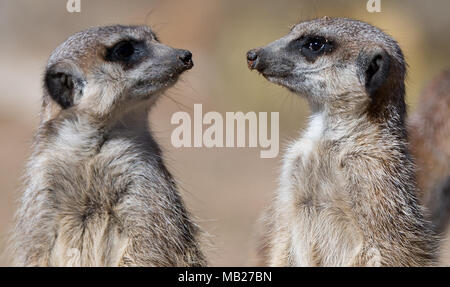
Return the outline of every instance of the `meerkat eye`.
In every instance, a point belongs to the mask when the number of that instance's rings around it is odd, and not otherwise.
[[[128,61],[131,57],[134,54],[135,50],[133,43],[129,41],[122,41],[117,44],[112,48],[112,52],[111,55],[113,59],[113,60],[120,61]]]
[[[306,36],[302,37],[298,40],[300,45],[300,51],[303,56],[309,61],[314,61],[318,57],[333,50],[333,43],[327,39],[323,37],[317,36]]]
[[[142,61],[145,57],[149,56],[149,50],[147,46],[144,41],[128,40],[124,40],[119,42],[113,46],[107,49],[105,57],[105,60],[111,62],[118,62],[122,64],[127,68],[130,68]]]
[[[314,38],[304,45],[308,48],[308,49],[312,51],[317,52],[321,50],[325,47],[326,40],[322,38]]]

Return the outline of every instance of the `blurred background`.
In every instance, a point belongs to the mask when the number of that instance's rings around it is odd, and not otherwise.
[[[30,148],[33,133],[37,125],[41,93],[41,78],[48,57],[54,48],[72,34],[92,26],[115,24],[148,24],[157,32],[162,42],[175,47],[188,49],[193,52],[195,67],[183,76],[180,82],[163,96],[150,117],[151,126],[164,152],[166,163],[177,180],[189,208],[208,235],[209,246],[205,250],[212,266],[244,266],[249,264],[255,241],[256,222],[277,186],[277,179],[282,153],[275,159],[259,159],[259,149],[210,149],[204,148],[174,149],[169,140],[174,127],[170,123],[171,114],[178,111],[193,112],[194,103],[203,103],[203,111],[280,112],[280,148],[298,135],[309,113],[306,102],[280,87],[270,84],[256,73],[248,70],[244,56],[248,50],[268,43],[286,34],[290,26],[300,21],[324,16],[349,17],[363,20],[379,27],[393,36],[401,45],[408,61],[407,101],[411,112],[417,104],[416,98],[429,80],[450,66],[450,16],[450,0],[423,1],[419,0],[381,0],[382,13],[367,13],[365,0],[352,1],[250,0],[131,0],[127,1],[109,0],[81,0],[81,13],[67,13],[65,0],[1,0],[0,6],[0,154],[0,254],[4,249],[4,241],[11,226],[13,214],[20,194],[21,176]],[[0,266],[8,265],[8,258],[4,254],[0,259]]]

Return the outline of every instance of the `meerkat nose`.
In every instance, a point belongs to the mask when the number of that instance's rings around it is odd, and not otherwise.
[[[190,66],[190,68],[193,64],[192,59],[192,54],[191,52],[186,50],[182,50],[179,56],[178,57],[186,66]]]
[[[247,60],[248,66],[250,69],[254,69],[255,67],[255,62],[258,57],[257,50],[254,49],[247,52]]]

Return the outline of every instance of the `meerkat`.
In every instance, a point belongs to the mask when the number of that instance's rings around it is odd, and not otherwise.
[[[440,233],[444,233],[447,229],[450,217],[450,121],[448,117],[450,113],[450,70],[447,70],[437,77],[424,91],[419,98],[420,105],[408,120],[409,137],[411,145],[411,152],[415,159],[417,166],[417,180],[419,188],[421,192],[421,199],[431,212],[431,218],[436,232]]]
[[[249,51],[247,57],[249,67],[258,71],[268,80],[306,97],[312,112],[307,129],[300,138],[292,143],[284,157],[279,189],[265,217],[265,230],[260,248],[262,261],[269,266],[429,266],[435,264],[437,240],[428,221],[424,217],[424,209],[418,201],[414,164],[408,150],[407,133],[404,122],[406,112],[404,83],[406,68],[404,57],[398,44],[389,36],[377,28],[366,23],[350,19],[325,17],[294,25],[289,34],[263,47]]]
[[[164,165],[160,148],[153,138],[148,125],[148,113],[160,94],[176,82],[180,74],[193,67],[192,55],[188,50],[175,49],[161,43],[151,29],[145,26],[116,26],[92,28],[71,36],[51,54],[44,76],[44,93],[41,114],[41,121],[34,139],[33,151],[26,170],[25,188],[16,217],[16,224],[11,243],[16,266],[202,266],[206,264],[198,239],[199,228],[192,220],[177,189],[175,181]]]
[[[408,121],[409,138],[411,146],[411,152],[416,161],[417,167],[416,173],[418,185],[421,192],[421,201],[430,211],[429,217],[432,222],[435,232],[443,237],[439,250],[439,263],[448,266],[450,263],[450,232],[449,228],[450,222],[450,122],[448,116],[450,112],[450,70],[446,70],[435,79],[432,82],[419,97],[419,105]]]

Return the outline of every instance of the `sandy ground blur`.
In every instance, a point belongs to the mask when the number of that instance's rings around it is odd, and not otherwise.
[[[303,19],[325,16],[336,16],[358,18],[381,27],[399,41],[410,65],[408,81],[408,101],[412,110],[416,104],[416,97],[430,79],[448,66],[450,20],[447,15],[450,4],[445,0],[429,2],[421,1],[382,1],[382,14],[368,14],[364,1],[276,1],[262,0],[240,1],[201,0],[177,1],[136,0],[132,1],[82,0],[82,13],[70,15],[65,9],[66,1],[48,0],[37,1],[25,0],[5,0],[0,2],[0,33],[2,40],[0,60],[0,239],[4,240],[10,227],[20,189],[20,176],[29,153],[32,135],[37,124],[41,92],[41,77],[47,58],[53,49],[73,33],[92,26],[112,24],[148,24],[154,28],[164,43],[177,47],[192,50],[196,67],[185,75],[179,83],[162,98],[151,114],[150,121],[158,141],[163,148],[167,165],[178,181],[188,206],[208,235],[210,246],[207,250],[208,260],[215,266],[240,266],[248,264],[254,241],[255,222],[275,189],[281,157],[273,159],[259,159],[259,149],[174,149],[170,143],[170,135],[174,127],[170,125],[170,116],[177,111],[193,112],[193,103],[203,103],[203,113],[210,111],[280,112],[280,137],[282,146],[299,133],[308,114],[305,101],[267,82],[256,74],[248,71],[245,60],[245,51],[265,44],[287,33],[289,26]],[[0,260],[0,266],[8,265],[8,258],[4,255]],[[5,245],[0,240],[0,254]]]

